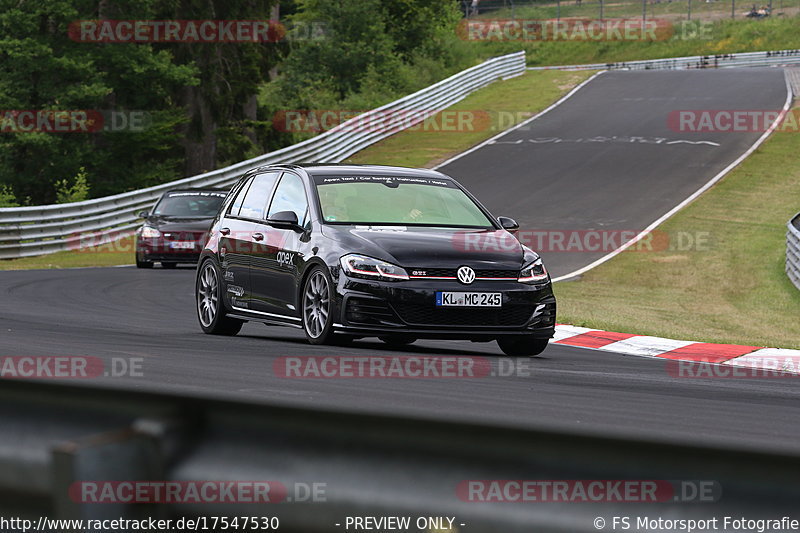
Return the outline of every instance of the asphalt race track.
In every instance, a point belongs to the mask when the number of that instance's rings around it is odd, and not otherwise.
[[[786,101],[787,89],[782,69],[737,69],[670,71],[615,71],[602,73],[559,106],[526,125],[438,169],[458,179],[495,214],[515,217],[523,230],[558,232],[562,230],[626,230],[639,232],[683,201],[748,149],[763,134],[759,132],[681,132],[669,122],[670,112],[682,110],[780,110]],[[607,254],[612,248],[596,252],[563,252],[560,244],[549,239],[550,247],[540,252],[554,277],[565,275]]]
[[[300,331],[248,324],[235,339],[202,335],[193,309],[194,269],[95,269],[0,272],[0,356],[95,356],[105,360],[142,358],[141,377],[99,378],[94,381],[106,386],[202,394],[339,410],[354,410],[587,432],[621,436],[797,452],[800,432],[796,407],[800,394],[792,379],[694,379],[670,377],[663,361],[554,345],[514,375],[464,379],[288,379],[277,376],[272,365],[280,356],[405,354],[490,356],[499,365],[497,344],[423,340],[401,352],[388,350],[377,340],[365,339],[347,348],[309,346]],[[688,196],[752,144],[759,134],[694,134],[670,132],[665,123],[668,112],[675,109],[780,109],[787,94],[780,69],[686,72],[619,72],[601,75],[566,102],[531,125],[498,139],[514,143],[488,145],[448,165],[443,170],[459,178],[497,213],[516,217],[525,228],[642,228]],[[593,255],[550,254],[545,257],[556,275],[592,259]],[[619,141],[634,136],[680,140],[710,140],[720,146]],[[594,136],[616,137],[608,142],[576,142]],[[526,142],[554,137],[573,142]]]
[[[66,355],[111,358],[142,358],[142,377],[98,379],[105,386],[179,392],[192,391],[211,396],[233,397],[330,409],[402,414],[441,419],[565,429],[614,435],[797,451],[800,433],[796,407],[800,394],[793,380],[692,379],[671,377],[663,361],[553,345],[539,358],[528,360],[528,369],[516,376],[461,379],[291,379],[276,376],[272,364],[280,356],[366,355],[464,355],[496,357],[500,352],[495,344],[443,341],[421,341],[402,352],[387,350],[379,340],[365,339],[348,348],[309,346],[299,330],[247,324],[236,338],[211,337],[201,333],[193,311],[193,269],[141,271],[134,268],[2,272],[0,279],[0,354],[41,356]]]

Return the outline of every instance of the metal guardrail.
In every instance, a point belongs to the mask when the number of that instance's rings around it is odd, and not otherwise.
[[[787,223],[788,230],[787,231],[786,268],[787,275],[795,286],[800,290],[800,212],[794,218]]]
[[[527,67],[527,70],[666,70],[716,68],[736,68],[766,66],[779,66],[800,65],[800,50],[779,50],[744,53],[695,56],[624,62],[532,67]]]
[[[88,234],[98,239],[117,237],[139,226],[135,213],[153,204],[164,191],[182,187],[223,187],[232,185],[238,177],[250,169],[269,164],[311,162],[339,162],[370,145],[421,122],[433,112],[443,109],[461,100],[471,93],[498,79],[512,77],[525,72],[525,51],[494,58],[456,74],[429,87],[351,119],[332,129],[305,141],[222,169],[144,189],[87,201],[65,204],[11,208],[0,208],[0,259],[40,255],[78,247]],[[399,123],[392,122],[390,128],[386,127],[387,118],[393,111],[404,119]]]
[[[611,516],[643,516],[706,520],[712,516],[780,517],[782,512],[796,513],[800,492],[796,474],[800,469],[800,455],[774,449],[750,450],[629,439],[598,434],[478,425],[471,423],[327,411],[169,394],[4,380],[0,395],[0,516],[45,516],[58,519],[171,518],[178,516],[279,516],[281,531],[342,531],[345,516],[450,516],[468,532],[595,531],[594,518],[602,515],[610,524]],[[714,498],[680,502],[683,493],[659,502],[614,501],[601,503],[552,502],[496,503],[473,501],[457,489],[470,480],[624,480],[712,481]],[[76,496],[75,484],[107,480],[155,482],[277,482],[287,488],[324,483],[324,497],[275,503],[141,503],[88,503]]]

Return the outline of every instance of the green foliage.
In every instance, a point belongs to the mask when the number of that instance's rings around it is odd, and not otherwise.
[[[144,186],[149,174],[146,169],[165,167],[165,152],[181,158],[180,134],[175,130],[175,114],[161,112],[175,107],[174,95],[187,85],[197,84],[195,66],[176,64],[169,52],[147,44],[100,44],[72,41],[68,34],[69,24],[77,20],[98,18],[98,3],[90,0],[38,0],[34,2],[0,1],[0,110],[51,110],[146,111],[154,117],[147,135],[114,131],[54,133],[44,132],[0,133],[0,181],[12,185],[19,197],[30,197],[33,204],[52,203],[58,198],[52,184],[58,177],[77,175],[82,167],[93,177],[92,192],[100,196]],[[112,19],[157,18],[156,0],[118,0],[103,14]],[[161,181],[178,178],[179,167],[170,164],[167,172],[161,176]]]
[[[83,201],[88,199],[90,187],[88,182],[87,175],[84,167],[81,166],[71,185],[67,179],[59,180],[55,182],[56,198],[56,202],[60,204]]]
[[[367,110],[417,90],[475,63],[478,51],[473,51],[469,44],[459,39],[454,30],[460,16],[457,3],[437,0],[398,0],[390,2],[379,0],[298,0],[298,14],[292,17],[292,23],[302,24],[321,23],[324,28],[324,38],[294,42],[281,68],[281,76],[268,91],[269,97],[262,91],[260,103],[273,112],[282,109],[328,109]]]
[[[19,204],[14,193],[12,188],[6,185],[0,185],[0,207],[18,207]]]
[[[82,167],[91,178],[91,195],[101,196],[158,184],[193,173],[197,141],[205,158],[202,166],[212,168],[218,165],[216,130],[244,137],[233,142],[224,141],[224,158],[237,161],[253,151],[254,128],[248,121],[256,120],[254,105],[248,115],[242,103],[254,99],[267,72],[278,60],[280,44],[180,43],[105,43],[77,42],[69,39],[69,24],[79,20],[188,19],[247,20],[268,19],[273,0],[243,3],[218,0],[203,1],[121,0],[99,3],[95,0],[38,0],[34,2],[0,0],[0,110],[85,110],[146,113],[150,120],[144,130],[131,129],[60,133],[40,132],[0,133],[0,182],[9,184],[20,197],[29,197],[34,204],[54,203],[58,199],[52,184],[63,176],[76,176]]]

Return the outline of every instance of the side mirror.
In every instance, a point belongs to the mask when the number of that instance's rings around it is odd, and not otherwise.
[[[292,211],[282,211],[274,214],[267,219],[267,223],[272,226],[279,228],[292,229],[301,230],[296,213]]]
[[[509,217],[499,216],[497,219],[503,229],[513,232],[519,229],[518,223],[513,219]]]
[[[139,218],[141,218],[143,219],[148,217],[149,215],[149,211],[147,210],[142,210],[144,211],[140,211],[135,215]]]

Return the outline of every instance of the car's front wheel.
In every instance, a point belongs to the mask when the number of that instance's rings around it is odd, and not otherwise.
[[[139,268],[149,269],[153,268],[154,263],[146,260],[146,257],[142,254],[136,253],[136,267]]]
[[[497,339],[498,344],[501,349],[506,355],[519,357],[530,356],[535,356],[540,354],[547,348],[549,339],[536,338],[528,336],[511,336],[507,337],[502,337]]]
[[[196,297],[198,318],[203,331],[208,334],[232,336],[237,334],[242,329],[243,321],[231,318],[226,315],[221,296],[221,289],[219,271],[213,260],[207,258],[199,268],[196,284]]]
[[[325,269],[320,266],[315,266],[308,275],[303,286],[302,307],[302,316],[303,328],[308,341],[312,344],[334,344],[336,339],[333,330],[334,303],[332,282]]]

